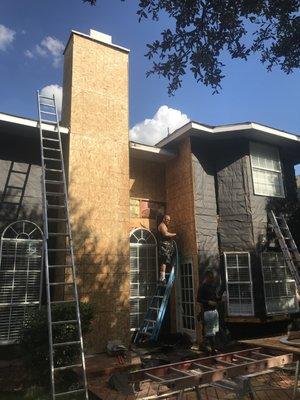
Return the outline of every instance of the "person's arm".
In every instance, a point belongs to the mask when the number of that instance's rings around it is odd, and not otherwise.
[[[176,233],[174,233],[168,232],[168,230],[165,224],[160,224],[158,229],[160,233],[161,233],[163,237],[170,238],[175,237],[176,235]]]

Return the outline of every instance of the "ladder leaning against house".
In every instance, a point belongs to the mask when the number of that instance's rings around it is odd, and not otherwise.
[[[78,296],[75,275],[75,266],[69,215],[67,189],[65,170],[64,165],[62,143],[55,97],[46,97],[37,92],[41,151],[42,173],[43,215],[45,246],[46,287],[48,318],[49,346],[51,374],[52,400],[68,395],[81,393],[88,399],[88,394],[86,374]],[[82,387],[70,391],[59,392],[56,387],[57,375],[60,371],[70,370],[76,367],[82,377]],[[55,354],[56,349],[69,348],[75,345],[80,355],[80,360],[77,364],[57,365]],[[55,304],[73,303],[76,313],[73,319],[63,319],[58,321],[53,319],[53,310]],[[76,333],[75,341],[56,342],[52,331],[58,325],[63,326],[72,325]],[[53,300],[53,290],[56,287],[71,289],[69,300]],[[63,271],[61,282],[55,282],[52,275],[56,271]],[[43,130],[43,123],[53,124],[53,131]],[[57,261],[63,253],[64,262],[58,264]],[[67,282],[64,278],[67,272],[68,276]],[[56,245],[60,241],[63,245]]]
[[[166,311],[172,288],[174,284],[179,265],[178,249],[175,241],[173,241],[175,252],[173,264],[172,268],[170,272],[166,274],[167,281],[165,285],[158,285],[154,294],[150,301],[149,306],[142,324],[136,333],[134,339],[134,343],[140,343],[144,340],[157,341]]]
[[[300,292],[300,274],[299,276],[300,268],[300,255],[295,242],[288,226],[285,218],[283,214],[278,215],[280,216],[276,216],[272,210],[269,213],[269,218],[276,235],[278,241],[284,257],[285,261],[296,284],[298,292]]]

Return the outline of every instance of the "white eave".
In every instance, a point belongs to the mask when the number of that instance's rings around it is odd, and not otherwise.
[[[172,151],[163,149],[159,147],[147,145],[130,141],[129,144],[130,151],[130,155],[134,158],[137,158],[151,161],[160,162],[165,162],[175,157],[176,153]]]
[[[0,113],[0,125],[9,125],[21,128],[22,127],[39,129],[39,122],[36,120],[21,117],[3,113]],[[42,123],[42,126],[43,130],[51,132],[55,131],[55,125],[53,124]],[[68,134],[69,130],[65,127],[60,127],[60,132],[66,134]]]
[[[187,136],[202,137],[209,139],[227,138],[229,139],[235,137],[247,137],[251,140],[263,140],[272,143],[287,141],[291,143],[300,143],[300,137],[294,134],[266,126],[258,123],[252,122],[228,125],[212,126],[207,126],[196,122],[190,121],[190,122],[178,129],[155,145],[161,148],[172,144],[182,140]]]

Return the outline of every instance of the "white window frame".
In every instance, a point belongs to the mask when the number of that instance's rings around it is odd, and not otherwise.
[[[177,313],[177,328],[178,332],[186,333],[190,336],[193,341],[196,341],[196,318],[195,295],[194,272],[193,266],[193,262],[192,257],[188,257],[181,260],[177,274],[176,281],[177,279],[176,292],[177,292],[176,301],[178,306],[176,307]],[[184,326],[183,318],[185,317],[184,312],[182,304],[183,304],[183,295],[182,291],[183,289],[187,290],[191,290],[192,294],[192,301],[186,301],[185,303],[189,304],[189,311],[191,303],[193,306],[193,312],[186,316],[194,320],[194,329],[189,329]],[[191,275],[183,275],[187,277],[191,276],[192,280],[192,286],[183,288],[181,282],[181,278],[182,266],[187,264],[191,264]],[[186,278],[184,284],[188,283]]]
[[[250,144],[250,157],[252,176],[253,190],[255,195],[260,195],[270,197],[285,198],[285,191],[283,179],[283,175],[280,157],[278,147],[262,143],[255,142],[251,141]],[[255,180],[255,174],[256,170],[259,173],[264,172],[278,175],[279,186],[280,184],[281,194],[271,194],[266,191],[258,189]],[[278,169],[274,168],[268,168],[260,166],[254,165],[253,154],[254,147],[261,148],[268,148],[272,149],[277,156],[276,162],[278,163],[279,167]]]
[[[226,291],[227,311],[227,315],[230,316],[254,316],[254,305],[253,288],[253,284],[251,266],[251,260],[250,253],[248,252],[224,252],[225,278],[226,276]],[[246,284],[250,285],[251,313],[242,313],[244,312],[234,313],[230,312],[229,285],[239,285]],[[228,281],[228,269],[227,258],[228,255],[234,255],[237,257],[240,255],[247,255],[248,259],[248,268],[250,280],[248,281]],[[238,259],[237,261],[237,266],[238,264]]]
[[[283,279],[277,280],[266,280],[265,277],[264,268],[280,268],[289,271],[288,267],[284,261],[284,257],[282,253],[273,253],[276,254],[280,254],[283,260],[283,265],[277,266],[264,266],[263,255],[268,253],[270,254],[273,252],[266,252],[261,254],[261,262],[263,279],[264,295],[266,311],[266,315],[278,315],[290,313],[295,313],[299,311],[299,303],[297,297],[297,289],[295,280],[291,277],[284,280]],[[293,310],[289,309],[283,309],[275,311],[270,311],[268,305],[269,305],[268,300],[269,299],[271,300],[283,298],[284,297],[288,299],[293,297],[291,296],[285,296],[281,295],[279,296],[267,297],[266,289],[265,284],[275,284],[278,283],[285,283],[294,284],[295,291],[295,295],[293,296],[294,300],[295,307]]]
[[[8,225],[4,230],[1,236],[0,257],[0,286],[1,290],[0,309],[0,344],[6,344],[15,343],[19,341],[21,325],[27,310],[32,307],[38,307],[41,303],[43,278],[43,233],[39,226],[30,221],[24,220],[19,220]],[[11,284],[7,283],[11,281]]]
[[[136,248],[137,250],[137,257],[138,261],[137,261],[139,264],[139,249],[143,247],[145,248],[146,247],[155,248],[155,254],[156,282],[158,278],[158,257],[157,240],[154,234],[149,230],[141,227],[142,228],[137,228],[131,231],[130,234],[130,239],[131,239],[134,235],[138,241],[136,243],[132,243],[131,240],[130,241],[130,248]],[[150,237],[154,239],[154,243],[148,244],[143,241],[143,239],[138,240],[136,236],[135,235],[138,231],[142,231],[146,233],[147,233],[148,237]],[[130,293],[130,301],[135,299],[138,301],[137,303],[139,307],[139,300],[144,300],[148,299],[148,304],[151,299],[152,295],[147,296],[143,295],[134,295],[134,296]],[[135,314],[139,315],[140,313],[139,308],[134,312],[132,312],[131,305],[130,306],[130,317]],[[135,330],[140,327],[130,327],[130,331],[135,331]],[[131,293],[131,286],[132,282],[131,279],[131,275],[130,278],[130,291]],[[139,282],[137,283],[138,287],[138,292],[139,290]],[[140,318],[143,319],[143,316]],[[139,265],[138,263],[138,267],[139,269]],[[131,320],[130,323],[131,325]]]

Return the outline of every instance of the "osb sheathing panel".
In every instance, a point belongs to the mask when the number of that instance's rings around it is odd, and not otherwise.
[[[180,252],[183,257],[192,257],[193,262],[195,305],[198,286],[198,274],[197,267],[198,263],[197,254],[197,248],[195,230],[194,197],[194,186],[192,170],[192,157],[190,139],[188,138],[180,143],[178,151],[178,156],[174,159],[168,162],[166,168],[166,190],[167,212],[171,217],[172,229],[179,235],[177,240]],[[172,331],[176,331],[176,318],[171,318],[171,327]],[[171,305],[171,315],[176,315],[174,296]],[[197,326],[197,337],[199,337],[199,329]]]
[[[135,198],[148,199],[154,201],[161,202],[165,202],[166,198],[165,185],[165,163],[157,163],[141,159],[137,159],[130,157],[130,197]]]
[[[94,306],[94,315],[93,328],[88,340],[91,350],[104,351],[108,340],[113,338],[122,340],[125,344],[129,345],[129,297],[130,293],[129,264],[129,161],[128,138],[128,55],[124,52],[74,34],[66,52],[64,73],[70,75],[64,77],[64,89],[66,102],[63,106],[63,121],[70,115],[69,164],[69,195],[71,222],[77,270],[79,294],[82,300],[91,302]]]
[[[160,202],[165,203],[166,199],[165,180],[165,163],[158,163],[146,160],[136,159],[130,156],[130,197],[132,198],[143,199],[155,202]],[[134,217],[130,217],[130,231],[136,228],[142,227],[151,230],[156,231],[157,224],[156,219]]]

